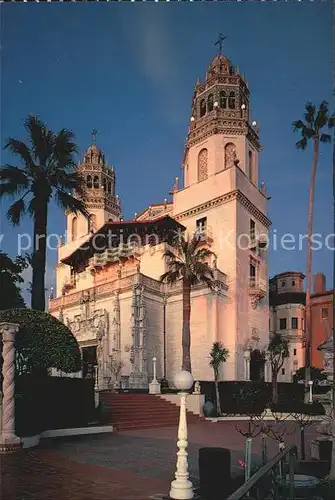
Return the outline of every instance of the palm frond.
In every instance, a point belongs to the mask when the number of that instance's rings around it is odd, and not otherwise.
[[[320,142],[326,143],[330,143],[331,141],[331,136],[328,134],[326,134],[322,133],[320,137]]]
[[[315,121],[315,127],[316,131],[320,131],[327,123],[328,125],[328,104],[326,101],[322,101],[318,110],[317,115]]]
[[[211,257],[215,258],[217,257],[215,253],[209,249],[205,248],[204,248],[197,250],[197,252],[195,254],[195,258],[200,260],[204,260],[207,259]]]
[[[305,111],[304,116],[306,121],[309,125],[313,125],[314,124],[315,116],[315,104],[314,106],[311,102],[307,102],[305,106]]]
[[[296,143],[297,150],[298,149],[305,150],[307,147],[307,138],[305,137],[304,136],[301,140]]]
[[[181,279],[180,275],[178,271],[169,271],[161,275],[160,280],[162,282],[166,282],[166,283],[171,285],[174,284]]]
[[[90,216],[83,201],[76,198],[62,190],[56,188],[55,198],[57,203],[62,209],[67,210],[76,214],[79,213],[83,214],[87,218]]]
[[[34,162],[32,157],[32,153],[28,147],[23,141],[17,140],[13,138],[9,138],[6,143],[4,147],[5,150],[9,150],[13,154],[19,157],[23,162],[26,168],[29,170],[33,169],[34,165]]]
[[[335,115],[332,115],[328,120],[328,128],[330,129],[334,127],[335,125]]]
[[[24,197],[22,197],[11,205],[9,209],[6,214],[7,218],[11,223],[14,226],[19,224],[22,216],[26,213],[26,207],[24,199]]]
[[[294,121],[292,125],[293,126],[293,130],[294,132],[298,130],[303,129],[305,126],[304,122],[301,120],[296,120],[298,121]]]
[[[29,139],[31,144],[31,150],[34,156],[35,161],[38,160],[41,166],[46,167],[47,159],[52,155],[53,149],[53,135],[51,131],[47,128],[46,124],[41,121],[37,116],[33,115],[29,115],[25,121],[25,128],[29,135]]]
[[[163,254],[163,258],[169,259],[172,260],[176,260],[178,258],[175,254],[175,253],[168,249],[166,249]]]
[[[54,137],[54,156],[57,163],[58,169],[62,169],[67,170],[70,168],[75,168],[76,164],[74,156],[77,152],[77,147],[74,141],[74,134],[72,131],[62,128]]]
[[[5,167],[0,168],[0,182],[1,180],[0,189],[0,197],[7,195],[11,196],[16,194],[22,192],[22,190],[27,189],[29,185],[29,181],[26,173],[22,170],[16,167],[8,165],[3,166]]]

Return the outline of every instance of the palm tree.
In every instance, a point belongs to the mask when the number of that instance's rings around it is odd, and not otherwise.
[[[332,449],[331,466],[329,476],[330,479],[335,479],[335,251],[333,251],[333,291],[332,304],[333,308],[332,321],[333,362],[332,368],[333,370],[332,377],[333,375],[332,386]],[[335,236],[335,128],[334,126],[333,135],[333,162],[332,166],[333,188],[333,233]],[[335,10],[334,12],[334,21],[335,19]],[[334,89],[334,96],[335,94],[335,87]]]
[[[0,168],[0,198],[4,196],[21,196],[10,207],[6,216],[13,225],[18,225],[23,217],[27,212],[33,219],[33,234],[34,238],[32,264],[32,309],[45,310],[45,276],[48,209],[50,201],[54,198],[61,208],[73,212],[80,212],[87,216],[84,201],[84,188],[83,179],[77,171],[74,158],[77,148],[74,142],[74,134],[70,130],[62,129],[57,133],[53,133],[37,116],[28,116],[25,122],[25,128],[28,134],[28,143],[12,138],[8,138],[5,148],[15,155],[21,164],[19,167],[6,164]],[[78,198],[71,196],[75,189]]]
[[[211,349],[210,354],[210,361],[209,363],[213,370],[215,383],[216,398],[217,414],[221,415],[220,395],[219,392],[219,381],[218,383],[219,375],[219,370],[222,363],[226,362],[229,355],[229,351],[225,348],[221,342],[214,342]]]
[[[279,333],[275,333],[272,337],[270,341],[268,349],[270,356],[270,362],[272,374],[272,403],[277,404],[278,402],[278,385],[277,380],[280,369],[283,367],[285,359],[289,357],[289,340],[287,339]]]
[[[332,128],[335,123],[335,116],[329,116],[328,103],[322,100],[318,110],[311,102],[306,103],[304,117],[306,121],[298,120],[293,123],[293,130],[301,132],[301,138],[296,144],[297,148],[303,150],[307,148],[308,142],[311,138],[313,141],[313,160],[310,181],[309,191],[308,220],[307,254],[306,277],[306,301],[305,324],[305,337],[306,341],[305,354],[306,380],[305,378],[305,397],[308,398],[308,382],[310,381],[311,349],[312,334],[311,329],[311,290],[312,268],[312,241],[311,241],[313,230],[313,214],[314,196],[316,172],[319,155],[319,147],[320,143],[329,143],[331,140],[331,136],[323,132],[325,127]]]
[[[166,250],[163,255],[166,260],[168,271],[161,276],[161,281],[172,285],[180,281],[182,282],[183,314],[182,339],[182,369],[191,372],[191,363],[190,348],[191,344],[190,327],[191,301],[191,287],[197,284],[204,283],[211,289],[212,288],[214,276],[213,271],[207,261],[211,257],[216,255],[207,248],[199,246],[202,240],[200,234],[196,233],[191,237],[178,233],[172,242],[173,250]]]

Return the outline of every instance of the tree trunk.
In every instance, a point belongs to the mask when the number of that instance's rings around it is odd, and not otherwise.
[[[305,402],[308,402],[309,394],[310,368],[311,366],[311,350],[312,340],[311,317],[311,302],[312,268],[312,241],[311,241],[313,230],[313,210],[314,200],[315,182],[319,148],[319,139],[317,135],[314,139],[314,147],[313,162],[310,180],[308,210],[308,228],[307,251],[306,280],[306,295],[305,318],[305,337],[306,341],[305,352]]]
[[[34,250],[32,260],[32,290],[31,307],[36,310],[45,311],[45,275],[46,261],[47,213],[47,200],[39,200],[34,219]]]
[[[220,416],[221,416],[221,408],[220,399],[219,386],[218,377],[216,374],[215,379],[215,383],[216,399],[217,415]]]
[[[278,372],[274,371],[272,373],[272,402],[273,404],[277,404],[278,402],[278,384],[277,382]]]
[[[191,288],[187,280],[183,280],[183,315],[182,338],[182,370],[185,370],[191,372],[191,362],[190,349],[191,345],[190,328],[191,299]]]

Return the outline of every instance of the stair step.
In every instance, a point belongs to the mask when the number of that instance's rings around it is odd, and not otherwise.
[[[104,403],[103,413],[105,422],[112,424],[118,431],[127,430],[144,429],[168,427],[177,427],[179,423],[179,414],[180,410],[179,406],[156,395],[142,394],[123,394],[104,392],[100,394],[100,401]],[[187,411],[187,419],[189,423],[193,423],[205,420],[194,413]]]

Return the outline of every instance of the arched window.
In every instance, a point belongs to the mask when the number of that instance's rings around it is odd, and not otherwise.
[[[211,94],[208,96],[207,107],[208,112],[211,112],[213,109],[213,103],[214,103],[213,99],[213,95]]]
[[[94,214],[90,214],[88,220],[88,231],[90,232],[94,232],[96,229],[96,216]]]
[[[77,239],[77,229],[78,221],[77,217],[75,217],[72,219],[71,232],[71,237],[72,241],[73,241]]]
[[[227,143],[225,147],[225,168],[229,168],[233,166],[234,165],[237,158],[236,155],[236,148],[234,144],[232,143]]]
[[[99,178],[98,176],[94,176],[93,184],[94,188],[99,188]]]
[[[104,177],[103,182],[103,188],[105,192],[106,190],[106,180]]]
[[[111,194],[111,182],[108,182],[108,193]]]
[[[203,149],[199,152],[198,159],[198,182],[200,182],[208,178],[208,151],[207,149]]]
[[[224,91],[220,91],[219,97],[220,99],[220,108],[225,109],[227,108],[227,98],[226,91],[222,90]]]
[[[235,109],[235,93],[236,92],[232,91],[229,93],[228,106],[231,109]]]
[[[206,104],[204,99],[203,98],[200,102],[200,117],[203,117],[206,113]]]
[[[92,178],[89,174],[87,177],[87,186],[88,188],[92,188]]]

